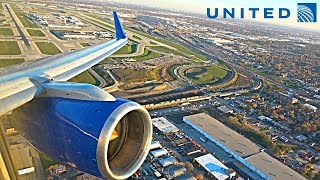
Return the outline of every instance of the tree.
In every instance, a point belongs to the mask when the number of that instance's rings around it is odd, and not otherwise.
[[[203,174],[198,174],[194,177],[198,180],[203,180],[204,178]]]
[[[252,109],[256,109],[258,106],[258,104],[256,103],[252,103],[251,106]]]
[[[193,164],[189,162],[186,162],[185,165],[185,167],[189,172],[193,172],[194,168]]]
[[[233,116],[229,116],[228,119],[228,120],[233,121],[238,121],[238,118]]]

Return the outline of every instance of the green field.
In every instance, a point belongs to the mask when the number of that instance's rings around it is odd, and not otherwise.
[[[0,28],[0,35],[7,36],[13,36],[14,34],[12,30],[13,29],[7,28]]]
[[[0,55],[20,55],[21,53],[20,49],[17,42],[15,41],[0,41],[0,45],[1,49],[0,51]]]
[[[61,53],[61,51],[55,46],[56,45],[50,42],[35,42],[37,46],[43,55],[44,54],[49,55],[53,55]]]
[[[27,29],[28,34],[31,36],[37,36],[42,37],[46,36],[41,30]]]
[[[137,44],[133,44],[131,45],[127,45],[123,47],[113,54],[129,54],[133,53],[137,51]]]
[[[0,19],[0,24],[1,24],[7,20],[4,19]]]
[[[24,59],[22,58],[18,58],[20,59],[0,59],[0,68],[16,64],[23,63],[24,61]]]
[[[152,50],[153,50],[166,53],[170,54],[179,55],[177,56],[182,56],[186,57],[185,54],[179,52],[175,50],[167,48],[168,47],[159,46],[155,46],[150,48]]]
[[[23,25],[24,27],[29,28],[37,28],[37,25],[33,23],[28,19],[25,17],[25,13],[23,12],[18,11],[14,11],[16,15],[20,21]]]
[[[194,81],[198,84],[211,84],[223,79],[224,78],[227,76],[228,72],[228,71],[217,66],[211,66],[209,67],[201,67],[191,68],[185,71],[185,74],[186,76]]]
[[[136,30],[128,27],[124,27],[124,29],[135,33],[140,35],[151,39],[168,45],[172,47],[176,48],[176,50],[183,54],[187,57],[190,58],[197,59],[205,61],[209,59],[205,56],[198,53],[194,52],[191,50],[178,44],[171,42],[167,40],[150,35]],[[107,23],[112,24],[112,22],[95,15],[87,14],[89,16],[98,19]],[[114,27],[110,25],[103,24],[95,20],[90,20],[96,23],[111,29],[114,29]]]
[[[126,29],[133,32],[149,38],[157,41],[168,45],[175,48],[181,53],[190,58],[197,58],[201,60],[207,60],[207,57],[203,55],[196,53],[191,50],[187,48],[172,42],[168,41],[164,39],[160,38],[138,31],[131,28],[126,28],[125,26],[125,30]]]
[[[143,40],[141,38],[135,35],[131,36],[135,39],[139,40],[139,41]]]
[[[96,85],[99,83],[95,80],[96,79],[92,77],[88,71],[86,71],[84,72],[69,80],[69,81],[73,82],[84,83]]]
[[[147,49],[145,49],[143,54],[140,56],[139,56],[132,58],[137,60],[135,61],[143,61],[156,58],[161,57],[162,55],[158,53],[151,51]]]

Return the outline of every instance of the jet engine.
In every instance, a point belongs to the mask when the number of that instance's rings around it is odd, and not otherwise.
[[[15,127],[33,146],[53,159],[57,161],[98,177],[102,177],[108,179],[126,179],[136,172],[146,158],[152,138],[152,123],[148,112],[140,105],[134,102],[118,98],[116,99],[104,91],[94,86],[86,84],[62,83],[51,83],[44,86],[46,93],[27,104],[13,111],[11,115],[14,120]]]

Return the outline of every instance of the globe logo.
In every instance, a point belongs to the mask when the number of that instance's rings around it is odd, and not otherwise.
[[[316,8],[317,4],[315,3],[298,3],[298,22],[317,22],[317,17]]]

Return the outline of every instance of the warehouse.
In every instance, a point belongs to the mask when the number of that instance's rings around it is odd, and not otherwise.
[[[201,133],[206,135],[211,138],[218,143],[223,146],[224,149],[229,149],[237,154],[242,157],[246,157],[260,152],[260,147],[248,139],[236,132],[226,126],[222,123],[216,119],[204,113],[200,113],[202,114],[197,114],[189,116],[183,117],[183,121],[191,126]]]
[[[165,134],[169,134],[171,133],[178,132],[179,130],[179,129],[166,119],[163,117],[158,117],[160,118],[156,118],[152,119],[152,123],[154,127],[155,127],[161,132]]]

